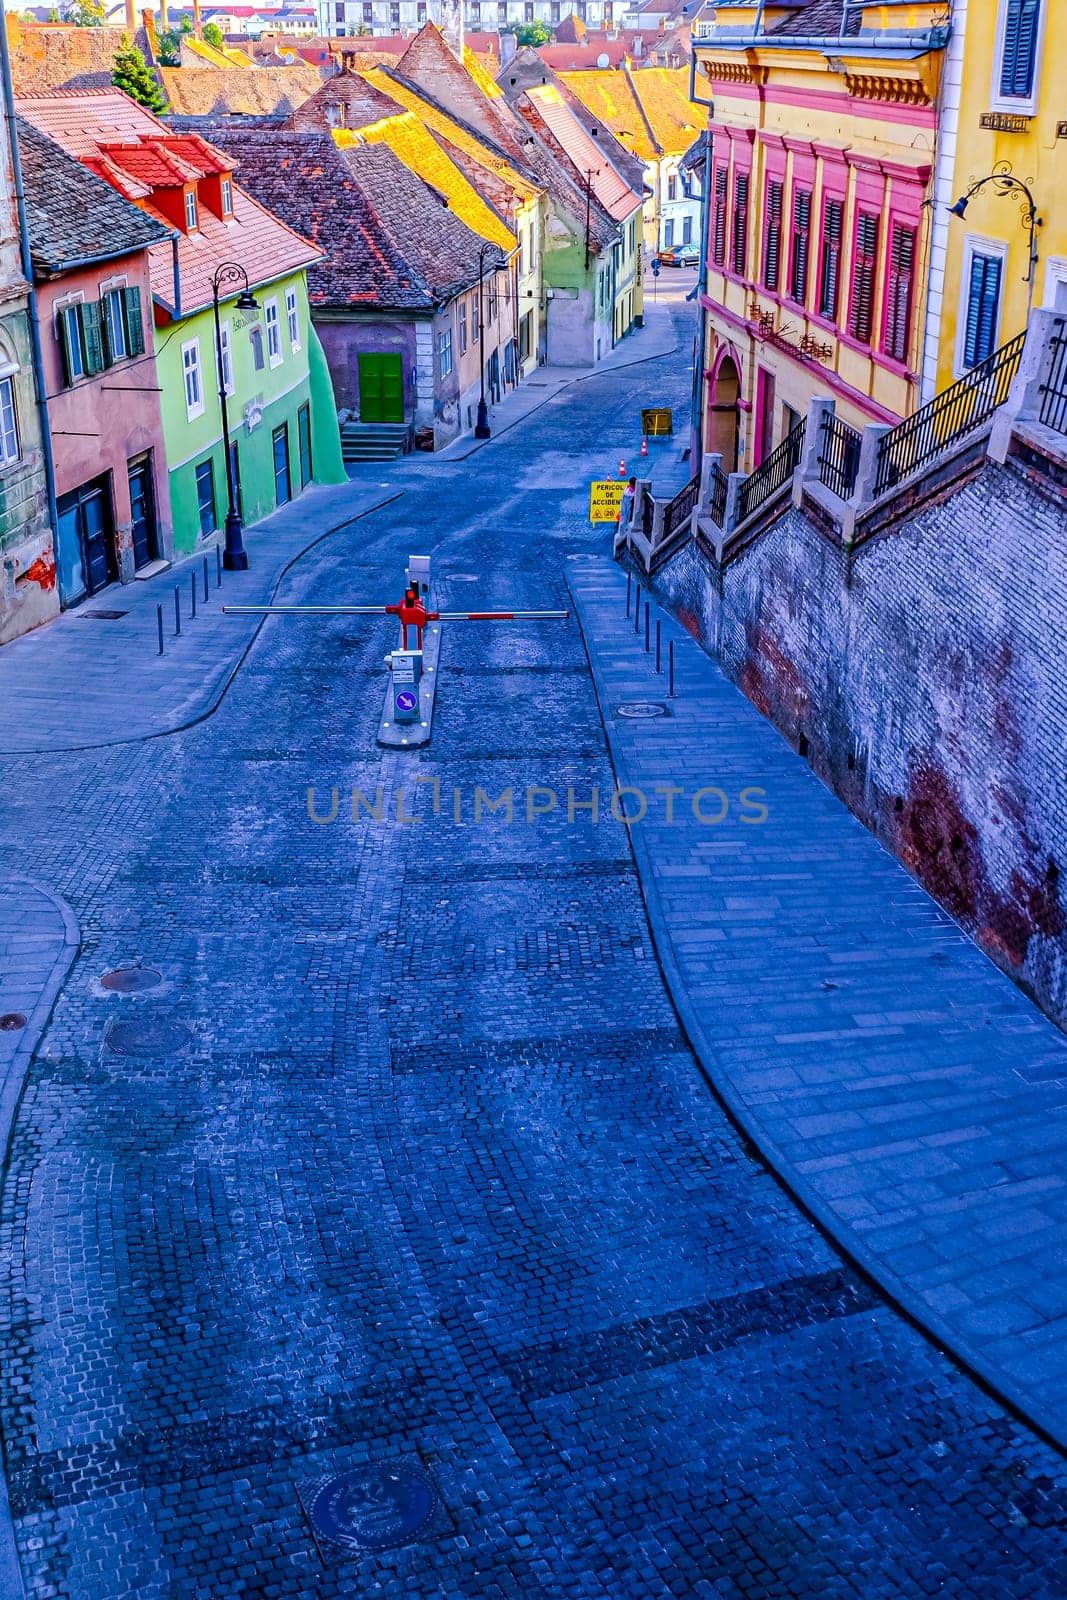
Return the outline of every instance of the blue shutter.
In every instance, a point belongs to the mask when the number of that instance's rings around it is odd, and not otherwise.
[[[1033,94],[1041,0],[1008,0],[1005,19],[1000,85],[1000,94],[1006,97],[1027,99]]]
[[[966,369],[973,368],[993,353],[996,329],[1002,269],[1001,258],[976,254],[972,256],[965,332],[964,365]]]

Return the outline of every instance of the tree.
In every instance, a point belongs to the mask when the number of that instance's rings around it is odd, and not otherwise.
[[[134,46],[127,35],[123,35],[122,42],[113,59],[112,83],[154,114],[161,114],[167,107],[166,98],[140,50]]]
[[[514,24],[501,31],[514,34],[517,44],[521,47],[525,46],[534,47],[547,43],[552,37],[551,29],[542,21],[536,20],[532,22],[521,24]]]
[[[77,26],[96,27],[104,24],[106,13],[105,0],[70,0],[64,9],[64,20]]]
[[[203,27],[203,38],[205,42],[217,49],[222,49],[225,41],[222,31],[218,24],[213,22],[208,22]]]
[[[161,65],[180,66],[180,45],[182,37],[192,34],[193,30],[191,22],[183,18],[180,24],[169,28],[158,35],[158,57]]]

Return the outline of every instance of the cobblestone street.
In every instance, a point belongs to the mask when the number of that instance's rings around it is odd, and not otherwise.
[[[1061,1600],[1067,1592],[1067,1475],[1062,1457],[979,1388],[832,1249],[726,1117],[688,1047],[658,965],[627,829],[608,805],[616,780],[581,628],[569,623],[445,625],[432,742],[417,754],[376,748],[392,620],[268,619],[212,714],[181,732],[107,747],[1,757],[0,874],[40,885],[49,959],[20,965],[44,994],[62,950],[62,901],[81,941],[23,1078],[0,1199],[0,1406],[7,1487],[25,1593],[35,1600],[503,1600],[914,1600]],[[392,601],[409,551],[431,554],[440,609],[568,607],[567,556],[610,553],[610,534],[586,522],[589,479],[636,469],[641,405],[689,406],[690,313],[674,290],[680,353],[582,380],[467,459],[401,458],[352,487],[399,497],[313,546],[285,575],[280,601]],[[353,1551],[314,1536],[307,1509],[324,1479],[363,1466],[411,1472],[434,1492],[433,1511],[410,1542]],[[140,967],[131,993],[101,980]],[[748,833],[732,811],[716,839]],[[511,788],[515,811],[487,808]]]

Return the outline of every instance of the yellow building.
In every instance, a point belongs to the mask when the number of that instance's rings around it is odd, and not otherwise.
[[[810,4],[720,5],[693,24],[698,93],[713,101],[709,124],[712,142],[705,293],[703,444],[722,455],[724,468],[752,471],[793,428],[817,394],[834,398],[839,418],[856,430],[868,422],[892,423],[916,410],[919,399],[930,247],[930,199],[936,148],[937,102],[947,30],[943,3],[859,5],[843,12],[840,0],[810,0]]]
[[[1051,305],[1057,282],[1067,281],[1067,208],[1062,204],[1067,181],[1067,5],[1060,0],[958,0],[953,7],[941,113],[942,134],[937,173],[927,364],[924,371],[924,398],[941,389],[1024,330],[1030,306]],[[1030,197],[1040,224],[1034,227],[1034,260],[1031,264]],[[959,217],[948,208],[973,190]]]

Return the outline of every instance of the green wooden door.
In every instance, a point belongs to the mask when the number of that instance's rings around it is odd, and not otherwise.
[[[404,419],[403,380],[402,358],[400,354],[366,353],[358,356],[360,404],[360,419],[367,423],[402,423]]]

